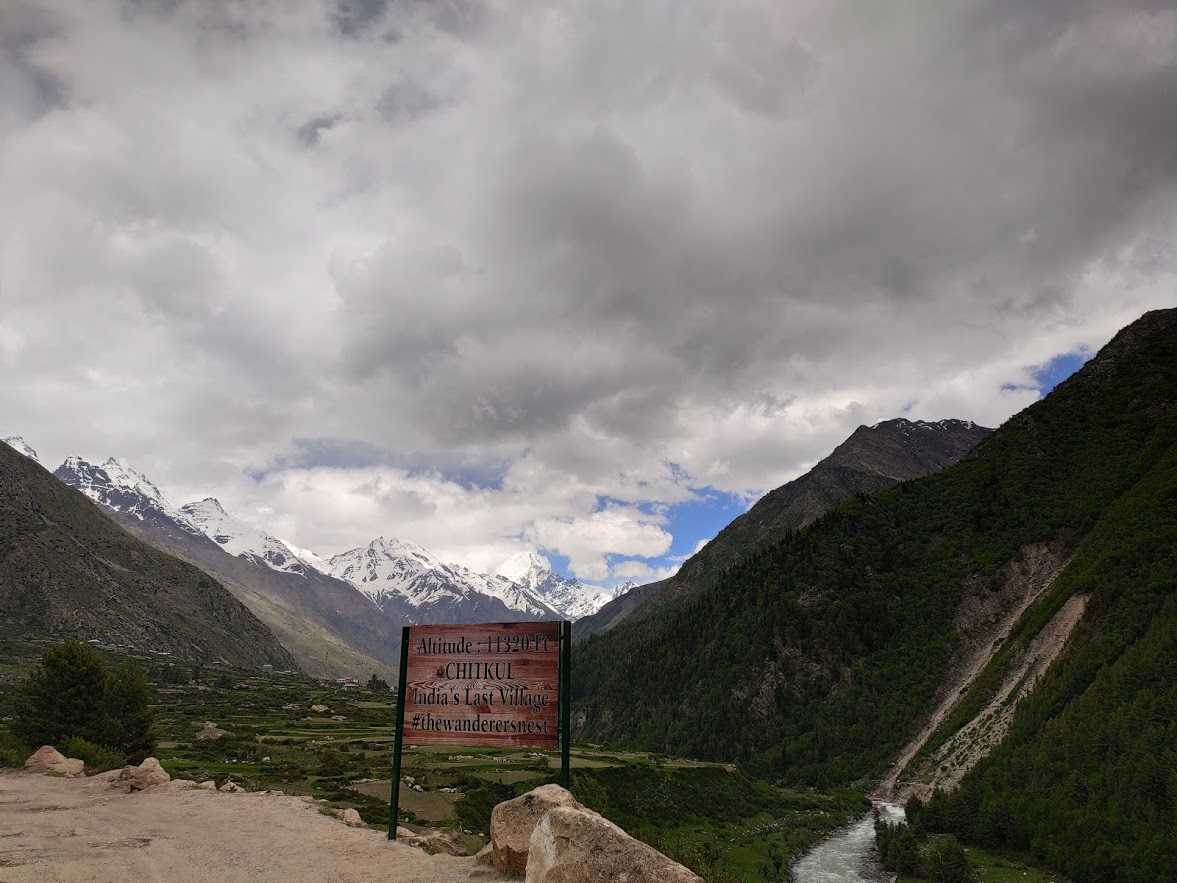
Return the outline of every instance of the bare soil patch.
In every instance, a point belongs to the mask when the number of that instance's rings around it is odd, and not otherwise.
[[[388,841],[383,831],[350,828],[320,813],[318,804],[297,798],[259,793],[224,794],[197,790],[172,783],[128,795],[109,786],[110,773],[88,779],[63,779],[21,772],[0,773],[0,835],[5,838],[0,857],[4,883],[123,883],[130,880],[175,883],[303,883],[445,883],[502,879],[469,858],[430,856],[416,848]],[[54,806],[53,814],[31,812],[37,806]]]

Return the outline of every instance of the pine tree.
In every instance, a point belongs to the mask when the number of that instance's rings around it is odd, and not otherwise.
[[[107,672],[99,655],[90,647],[76,640],[68,640],[44,653],[40,668],[32,673],[17,693],[15,704],[15,717],[12,728],[17,737],[32,746],[56,744],[71,736],[77,736],[101,744],[104,733],[106,712],[103,701],[106,689]]]

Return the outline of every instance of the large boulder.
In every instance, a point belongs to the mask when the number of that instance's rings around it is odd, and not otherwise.
[[[27,758],[24,764],[25,769],[31,772],[46,772],[51,765],[62,763],[67,759],[52,746],[44,745]]]
[[[620,828],[597,814],[584,809],[566,806],[551,809],[541,819],[531,834],[526,872],[526,883],[653,883],[704,883],[703,878],[642,842],[630,836]]]
[[[527,868],[529,844],[533,831],[545,814],[558,807],[569,807],[586,810],[566,789],[554,784],[546,784],[524,794],[519,797],[496,805],[492,810],[491,823],[491,857],[493,866],[505,874],[523,874]]]
[[[51,746],[44,745],[26,759],[24,766],[27,771],[71,777],[84,775],[84,762],[79,759],[67,758]]]
[[[153,757],[148,757],[138,766],[129,765],[124,767],[112,784],[116,787],[120,787],[129,792],[140,791],[153,786],[170,782],[170,776],[162,767],[157,759]]]

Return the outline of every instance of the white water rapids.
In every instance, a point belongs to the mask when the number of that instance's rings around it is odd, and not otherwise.
[[[793,869],[797,883],[880,883],[891,879],[891,875],[881,870],[874,859],[875,834],[873,815],[868,814],[856,823],[831,835],[816,845],[797,862]],[[904,819],[904,809],[892,804],[877,803],[880,814],[890,822]]]

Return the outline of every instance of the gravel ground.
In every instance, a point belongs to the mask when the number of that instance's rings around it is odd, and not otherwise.
[[[388,841],[385,832],[348,827],[297,797],[247,793],[227,794],[199,791],[174,782],[129,795],[109,786],[113,773],[86,779],[65,779],[21,772],[0,773],[0,883],[82,883],[142,881],[165,883],[320,883],[455,883],[473,880],[491,881],[503,879],[471,858],[427,855],[420,849]]]

